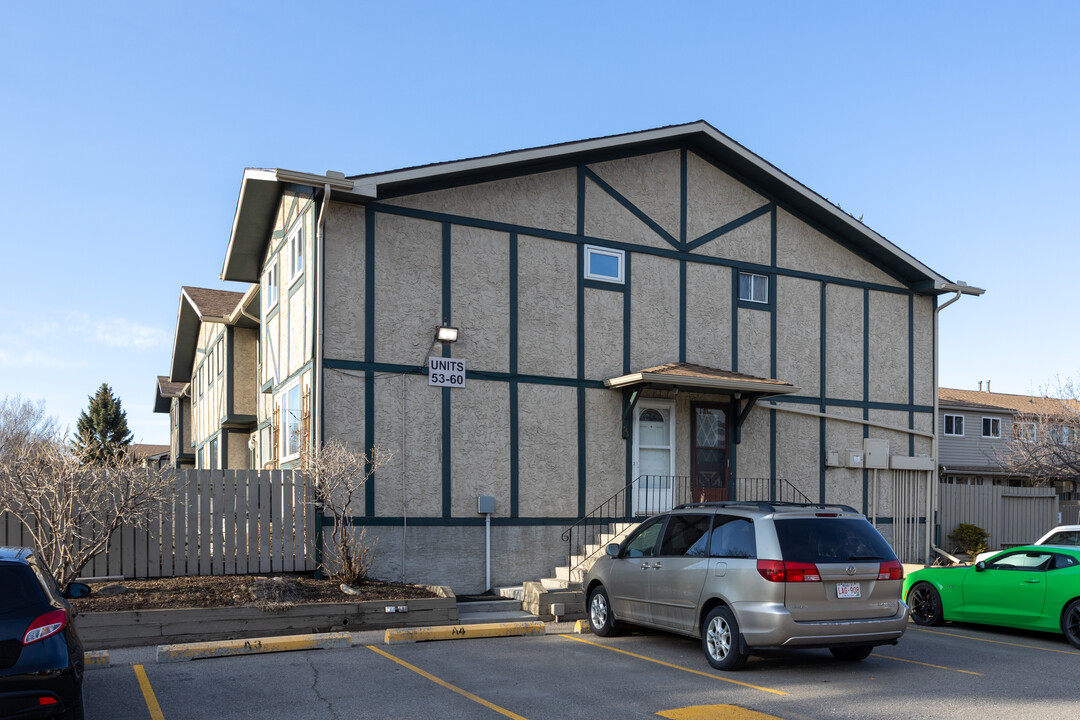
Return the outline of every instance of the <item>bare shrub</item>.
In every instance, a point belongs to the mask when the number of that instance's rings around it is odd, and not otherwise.
[[[329,514],[333,519],[331,539],[325,548],[319,569],[336,580],[349,584],[360,582],[367,578],[373,559],[374,544],[366,540],[366,528],[356,530],[352,525],[354,510],[360,499],[360,494],[369,478],[392,457],[392,453],[376,445],[369,454],[352,450],[345,444],[335,439],[325,443],[318,449],[311,452],[303,463],[309,476],[314,482],[315,504],[321,513]]]
[[[0,424],[0,436],[8,438],[0,458],[0,511],[9,513],[24,525],[37,551],[62,587],[74,580],[89,561],[105,549],[113,535],[121,526],[144,527],[160,513],[164,503],[172,498],[173,482],[171,472],[140,466],[132,453],[120,454],[110,467],[95,467],[84,464],[83,459],[52,425],[42,426],[39,421],[37,433],[11,432],[8,423]],[[34,411],[34,405],[23,405]]]

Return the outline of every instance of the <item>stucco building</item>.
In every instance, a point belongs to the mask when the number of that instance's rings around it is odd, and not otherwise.
[[[502,586],[545,576],[568,555],[563,530],[619,492],[642,493],[641,512],[686,496],[703,499],[776,497],[780,483],[815,501],[849,504],[873,516],[886,537],[903,544],[893,522],[921,528],[925,522],[933,472],[937,298],[982,292],[949,280],[704,122],[360,176],[265,169],[245,170],[221,279],[249,285],[215,310],[184,289],[169,383],[186,383],[194,422],[190,443],[199,449],[218,433],[215,459],[242,468],[236,446],[249,450],[248,465],[292,468],[305,445],[336,437],[359,449],[383,445],[395,458],[368,483],[356,523],[378,540],[374,576],[446,584],[465,592],[485,588],[485,515],[478,514],[478,497],[491,497],[491,581]],[[430,373],[428,359],[463,361],[465,372]],[[926,557],[922,541],[903,546],[907,562]],[[208,362],[216,374],[213,394],[200,374]],[[457,330],[454,343],[436,340],[439,327]],[[897,497],[917,498],[898,508]]]

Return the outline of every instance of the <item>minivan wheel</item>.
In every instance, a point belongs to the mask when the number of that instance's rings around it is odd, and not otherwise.
[[[720,670],[736,670],[744,666],[748,656],[740,652],[739,647],[740,639],[737,621],[729,608],[721,606],[711,610],[707,616],[702,629],[702,644],[705,655],[711,666]]]
[[[1074,646],[1080,648],[1080,599],[1072,601],[1066,608],[1062,614],[1061,627],[1066,639]]]
[[[832,655],[839,660],[851,662],[860,661],[872,654],[873,646],[841,646],[829,648]]]
[[[912,619],[916,624],[924,626],[933,626],[940,625],[944,622],[941,598],[936,588],[928,582],[919,582],[909,591],[907,599]]]
[[[612,614],[608,595],[602,585],[598,585],[590,594],[589,601],[589,618],[592,632],[597,635],[603,637],[615,635],[618,629],[617,624]]]

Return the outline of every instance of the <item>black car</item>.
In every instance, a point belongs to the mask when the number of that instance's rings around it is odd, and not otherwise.
[[[0,547],[0,718],[28,719],[61,717],[71,720],[80,720],[84,717],[82,690],[84,666],[84,650],[73,621],[75,613],[66,598],[86,596],[91,590],[85,584],[73,583],[63,593],[47,568],[30,548]]]

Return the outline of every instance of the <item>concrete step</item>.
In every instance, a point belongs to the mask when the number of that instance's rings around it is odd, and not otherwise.
[[[494,592],[501,597],[516,600],[520,603],[524,598],[523,588],[520,584],[516,586],[510,586],[494,588]]]
[[[515,611],[491,612],[459,612],[458,623],[463,624],[486,623],[510,622],[534,621],[540,619],[536,615],[520,610]]]
[[[521,609],[521,601],[510,598],[500,598],[488,600],[458,602],[457,605],[459,616],[464,614],[513,611]]]

